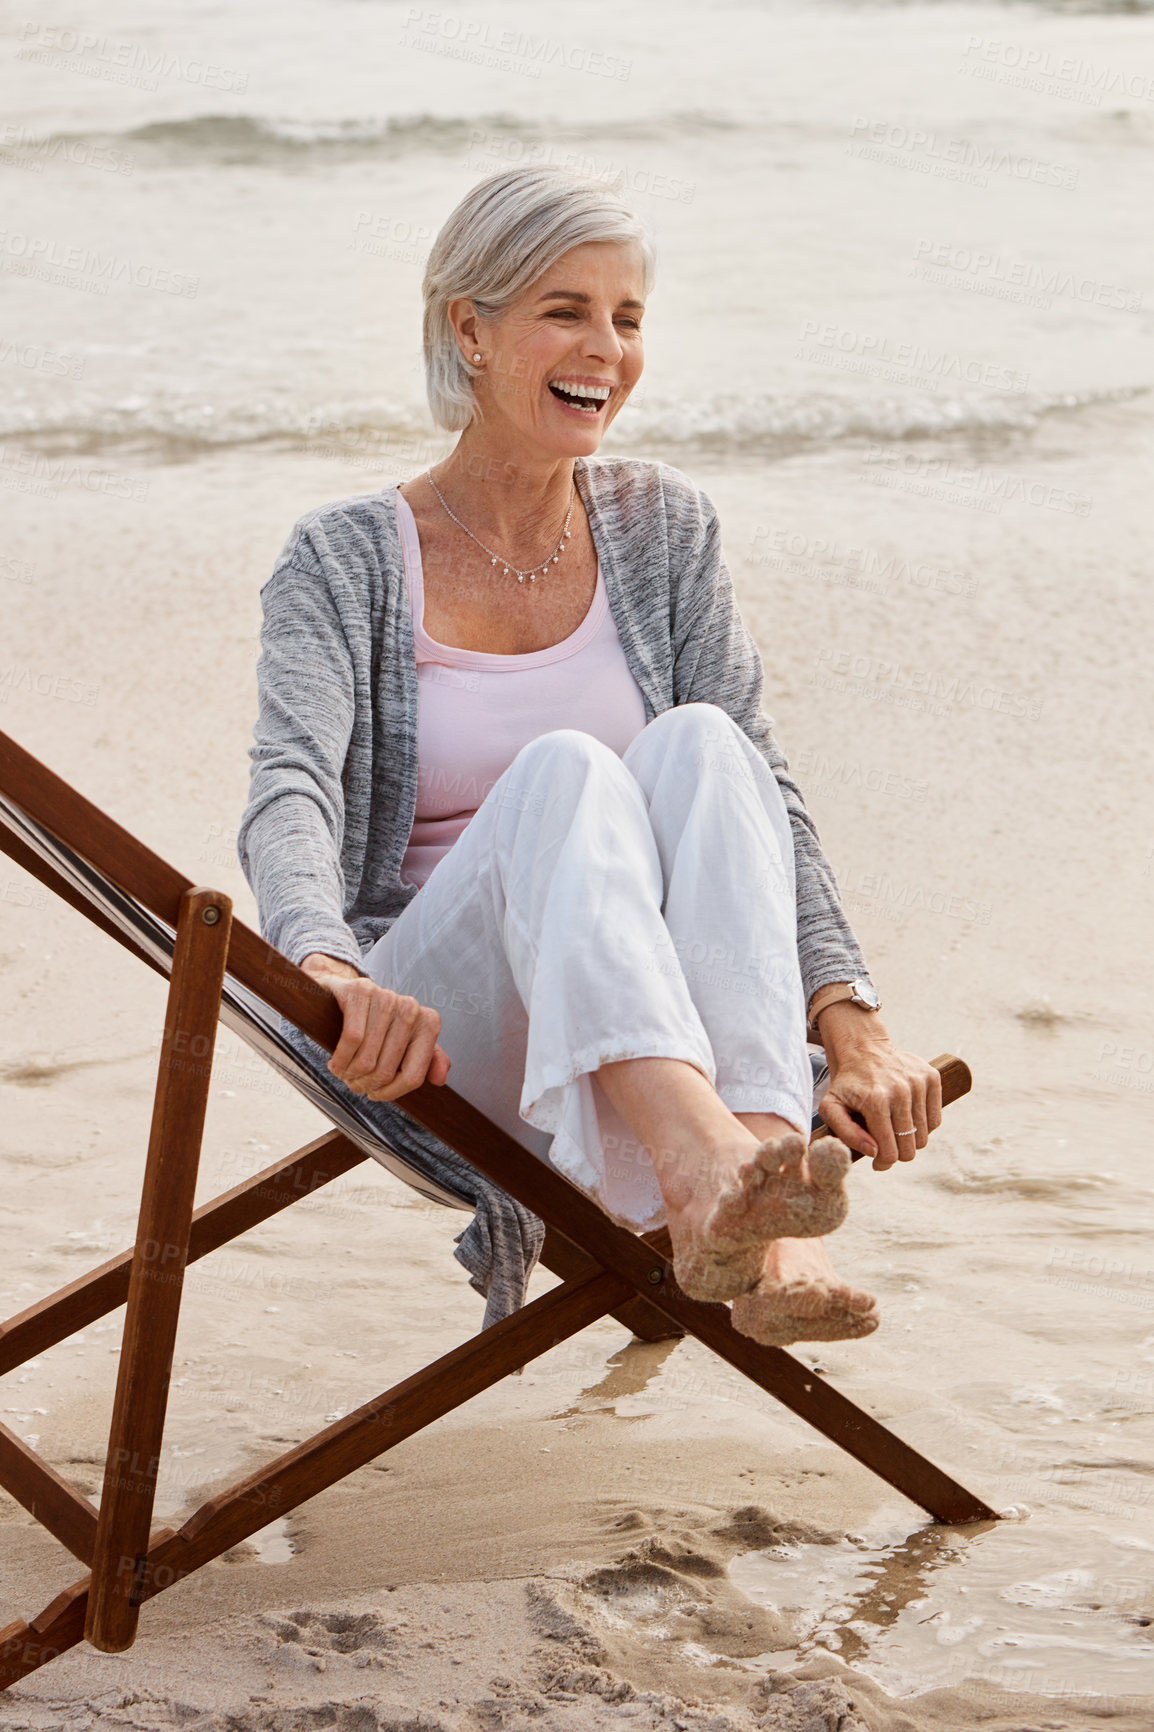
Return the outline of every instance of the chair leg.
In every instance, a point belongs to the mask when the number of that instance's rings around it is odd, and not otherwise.
[[[283,1515],[539,1355],[592,1324],[629,1297],[628,1280],[596,1269],[593,1274],[555,1288],[450,1352],[203,1505],[176,1534],[170,1529],[154,1535],[132,1573],[133,1609],[245,1539],[279,1515]],[[83,1639],[93,1578],[86,1577],[62,1593],[28,1624],[19,1620],[0,1631],[0,1690],[7,1687]]]
[[[130,1275],[125,1326],[93,1560],[92,1585],[85,1634],[95,1648],[116,1653],[132,1645],[139,1616],[134,1594],[138,1570],[148,1545],[185,1267],[187,1262],[197,1174],[231,924],[231,901],[219,892],[193,888],[182,896],[137,1235]]]

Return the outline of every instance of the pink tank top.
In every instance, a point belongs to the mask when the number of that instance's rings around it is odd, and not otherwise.
[[[570,727],[594,736],[620,755],[646,723],[644,699],[624,657],[599,564],[594,597],[586,617],[568,638],[543,650],[522,654],[495,654],[442,645],[425,633],[423,579],[419,537],[411,509],[398,491],[396,513],[412,620],[418,679],[418,788],[415,820],[400,872],[401,881],[422,886],[521,747],[545,732]]]

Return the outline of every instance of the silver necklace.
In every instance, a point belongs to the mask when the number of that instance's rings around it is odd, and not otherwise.
[[[447,504],[430,471],[426,471],[426,475],[446,513],[490,558],[492,566],[502,566],[504,575],[514,574],[521,583],[527,576],[532,583],[537,574],[544,576],[550,564],[556,564],[564,550],[566,540],[571,536],[570,525],[576,492],[574,488],[561,537],[556,547],[543,563],[528,569],[520,570],[505,560],[482,542],[455,514]]]

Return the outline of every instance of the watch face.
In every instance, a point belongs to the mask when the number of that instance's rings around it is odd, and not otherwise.
[[[880,998],[873,986],[867,981],[858,980],[853,983],[853,997],[855,1002],[859,1002],[874,1010],[880,1009]]]

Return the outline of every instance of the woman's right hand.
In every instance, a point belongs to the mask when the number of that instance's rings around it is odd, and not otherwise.
[[[375,1101],[394,1101],[427,1081],[440,1087],[446,1081],[451,1061],[436,1041],[441,1027],[441,1014],[411,998],[381,987],[343,960],[312,952],[299,964],[305,972],[332,991],[341,1008],[343,1019],[342,1035],[328,1063],[330,1072],[345,1082],[354,1093]]]

